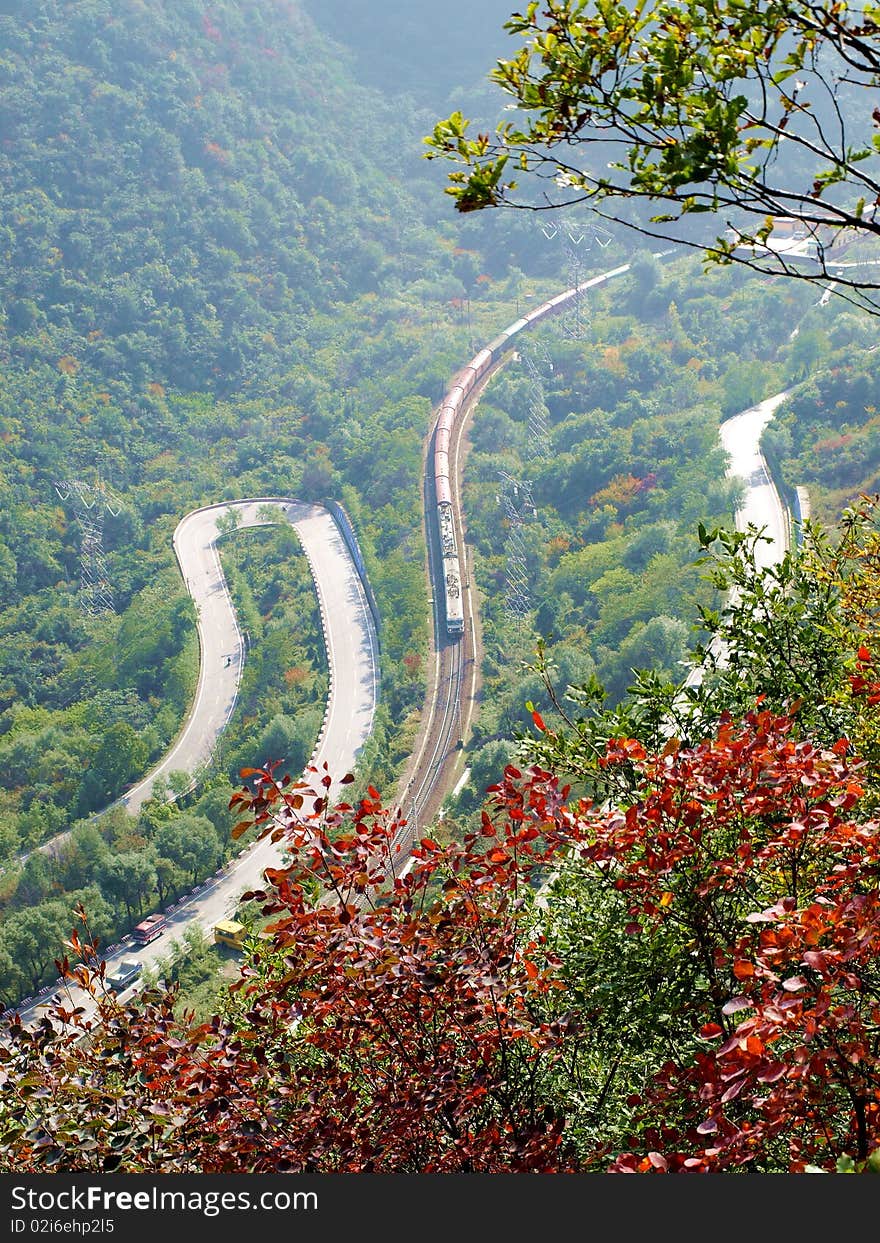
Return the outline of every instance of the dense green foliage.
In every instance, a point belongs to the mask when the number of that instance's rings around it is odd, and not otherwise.
[[[762,580],[753,572],[754,539],[717,532],[737,499],[718,446],[718,422],[788,384],[794,392],[764,439],[770,463],[789,488],[805,482],[828,510],[877,482],[875,330],[832,308],[807,306],[806,291],[725,271],[701,282],[695,265],[634,255],[630,275],[594,299],[583,341],[543,330],[547,455],[537,455],[528,427],[535,385],[512,359],[491,385],[474,420],[463,502],[483,614],[482,696],[463,807],[469,828],[485,787],[504,777],[475,834],[454,840],[460,821],[418,844],[416,865],[391,896],[383,892],[389,822],[368,782],[389,794],[418,724],[428,660],[421,498],[422,449],[433,406],[457,365],[559,281],[531,226],[437,225],[410,144],[435,51],[433,34],[407,35],[418,6],[368,16],[337,0],[319,17],[350,16],[351,62],[326,46],[294,0],[125,3],[0,2],[0,260],[0,799],[1,1003],[9,1005],[50,979],[76,903],[105,947],[149,910],[173,904],[233,853],[229,791],[240,769],[272,759],[296,776],[313,749],[328,681],[314,597],[295,536],[283,525],[226,535],[222,557],[249,652],[234,718],[198,788],[176,773],[135,818],[111,803],[170,743],[196,679],[194,617],[171,557],[171,532],[187,509],[214,499],[276,494],[341,499],[355,522],[382,616],[383,696],[347,810],[319,810],[293,849],[292,883],[251,903],[273,922],[230,998],[219,987],[221,954],[192,931],[138,1010],[104,999],[104,1027],[84,1050],[47,1029],[0,1040],[0,1163],[11,1170],[48,1160],[63,1168],[573,1169],[734,1167],[753,1160],[768,1170],[866,1160],[880,1117],[876,1064],[876,905],[878,535],[874,519],[842,518],[839,544],[810,529],[806,546]],[[504,615],[507,526],[500,520],[499,469],[529,481],[535,506],[521,530],[532,610],[519,626]],[[88,533],[70,492],[77,479],[110,500],[102,537],[115,608],[84,617],[79,579]],[[790,935],[794,1001],[818,1052],[805,1072],[798,1028],[779,1036],[772,970],[776,920]],[[384,83],[396,43],[414,45],[393,106],[353,84],[352,73]],[[681,692],[682,665],[697,638],[723,642],[697,689]],[[738,1031],[742,1008],[756,1012],[732,1071],[710,1042]],[[785,1089],[805,1074],[828,1113],[824,1131]],[[59,1116],[47,1141],[44,1095],[24,1098],[48,1066]],[[215,1082],[194,1048],[231,1059],[236,1074]],[[268,819],[271,776],[240,796]],[[737,1128],[745,1112],[765,1145],[757,1159]],[[728,1111],[729,1075],[756,1084]],[[608,810],[569,802],[568,779]],[[30,848],[70,827],[52,856]],[[516,755],[540,766],[526,776],[504,765]],[[852,1042],[842,1056],[828,1014]],[[622,261],[618,237],[599,262]],[[459,82],[446,62],[436,89]]]
[[[233,724],[221,738],[222,767],[233,784],[238,782],[240,769],[262,763],[269,756],[279,760],[292,775],[302,772],[313,750],[322,719],[327,690],[326,664],[317,605],[309,570],[292,528],[283,524],[242,531],[224,538],[221,555],[240,629],[247,634],[248,651]]]
[[[461,807],[474,807],[531,720],[527,702],[549,712],[548,690],[533,664],[539,638],[558,693],[598,679],[611,709],[622,703],[638,669],[677,684],[690,651],[707,636],[699,612],[719,601],[698,563],[697,525],[730,521],[739,486],[727,478],[717,431],[722,420],[791,384],[793,412],[809,402],[813,386],[841,381],[877,333],[870,320],[854,335],[853,315],[831,305],[815,311],[801,288],[780,282],[763,284],[734,270],[701,278],[693,262],[658,261],[643,253],[632,260],[632,274],[591,297],[590,329],[582,342],[560,340],[558,329],[520,347],[541,363],[540,395],[548,430],[548,454],[538,458],[532,406],[537,395],[530,371],[511,363],[494,381],[475,414],[466,480],[465,507],[480,588],[485,648],[483,698],[469,757],[472,769]],[[510,525],[504,514],[499,468],[530,484],[535,513],[525,513],[519,536],[532,608],[518,623],[507,615]],[[785,461],[785,478],[807,483],[799,460]],[[839,367],[802,380],[833,356]],[[783,442],[773,422],[764,437],[771,447]],[[864,465],[872,460],[859,443],[851,459]],[[801,424],[793,413],[784,417],[783,429]]]
[[[29,899],[42,903],[97,879],[112,911],[100,933],[112,940],[143,908],[176,896],[190,867],[153,854],[153,821],[174,815],[161,790],[145,824],[114,812],[95,826],[86,821],[147,770],[174,738],[195,686],[197,647],[193,612],[173,559],[170,536],[192,507],[226,498],[279,494],[343,500],[354,521],[382,616],[382,700],[359,778],[391,788],[417,724],[425,683],[428,620],[421,518],[422,446],[434,401],[475,340],[488,339],[515,315],[528,255],[538,255],[530,296],[557,288],[556,255],[538,241],[517,250],[523,230],[441,223],[417,143],[423,122],[408,104],[359,88],[339,47],[329,48],[298,3],[149,6],[98,0],[72,10],[57,0],[0,11],[2,145],[0,154],[0,584],[0,723],[2,900],[11,919]],[[230,569],[253,641],[235,716],[201,803],[188,797],[186,808],[213,824],[219,852],[229,849],[222,792],[239,765],[286,755],[293,767],[311,748],[322,709],[324,664],[305,583],[279,532]],[[73,826],[75,834],[56,862],[27,861],[30,889],[13,858]],[[105,575],[113,607],[84,614],[81,576]],[[12,972],[3,988],[7,1000],[33,986]],[[271,598],[286,574],[294,591],[281,603]],[[102,871],[108,850],[120,852],[124,865]],[[79,842],[88,841],[90,869],[79,863]],[[97,558],[91,521],[102,534]]]
[[[877,1169],[880,1137],[878,821],[880,531],[876,500],[845,516],[839,540],[818,531],[770,579],[757,567],[753,534],[701,533],[713,576],[739,588],[715,622],[732,658],[663,732],[632,712],[612,737],[533,720],[541,741],[540,764],[504,770],[474,832],[446,845],[423,837],[404,870],[392,847],[401,824],[375,797],[333,807],[263,770],[235,805],[258,832],[287,823],[288,859],[251,898],[267,919],[230,993],[199,1023],[167,979],[122,1005],[104,989],[102,970],[76,965],[90,950],[76,933],[66,983],[50,1022],[30,1031],[13,1019],[0,1036],[0,1165],[7,1171],[326,1173],[862,1172]],[[209,987],[206,947],[193,937],[194,962],[166,967],[197,992]],[[575,760],[594,775],[597,799],[580,799],[558,777]],[[727,710],[758,688],[761,700],[739,716]],[[756,657],[741,680],[743,651]]]
[[[433,405],[457,365],[526,304],[558,288],[558,252],[527,223],[439,225],[412,138],[421,122],[411,98],[392,105],[353,83],[354,62],[328,48],[298,4],[142,5],[40,3],[6,6],[0,17],[3,50],[0,263],[0,856],[7,861],[0,893],[10,926],[39,917],[42,950],[16,951],[3,971],[3,997],[10,1000],[48,976],[70,895],[87,891],[101,937],[111,940],[148,908],[174,899],[231,851],[224,796],[240,767],[276,757],[297,770],[314,746],[326,682],[314,602],[295,540],[281,528],[229,540],[224,555],[250,649],[238,705],[214,772],[178,811],[158,796],[136,821],[117,809],[94,823],[90,816],[118,798],[173,741],[197,676],[194,614],[172,559],[171,532],[189,508],[225,497],[276,494],[342,499],[355,522],[382,616],[383,697],[358,778],[390,791],[417,728],[428,661],[421,516],[422,445]],[[547,635],[561,685],[599,676],[617,703],[639,664],[673,677],[690,644],[695,605],[710,598],[692,563],[693,526],[729,514],[733,499],[715,443],[718,420],[869,336],[846,325],[779,349],[798,298],[778,287],[698,286],[695,269],[638,256],[625,288],[598,303],[587,340],[552,345],[554,368],[545,385],[551,456],[533,461],[527,435],[528,385],[508,366],[477,418],[465,502],[485,609],[484,697],[472,755],[472,795],[485,785],[544,690],[537,675],[522,676],[538,635]],[[535,610],[524,630],[503,617],[504,535],[493,500],[499,467],[532,481],[538,516],[524,530]],[[84,615],[81,569],[96,570],[87,527],[106,503],[102,552],[114,608]],[[14,858],[72,826],[74,832],[55,860]],[[396,86],[418,100],[422,76]],[[617,244],[593,257],[611,264],[621,257]],[[756,338],[750,316],[774,326]]]
[[[229,849],[228,775],[282,745],[292,764],[310,753],[322,712],[324,665],[312,596],[281,533],[269,537],[273,556],[244,553],[235,588],[253,640],[238,709],[221,755],[220,782],[185,810],[210,820],[215,839],[196,866],[163,841],[155,854],[153,826],[113,813],[97,826],[76,823],[120,796],[172,742],[195,687],[197,647],[193,612],[174,562],[170,536],[181,517],[196,505],[238,496],[279,494],[344,499],[356,524],[383,616],[383,737],[388,745],[371,757],[385,785],[403,756],[397,731],[421,702],[428,619],[420,536],[420,463],[431,407],[468,338],[460,302],[469,291],[479,318],[481,257],[471,248],[454,255],[456,228],[439,229],[419,171],[413,118],[356,85],[297,4],[220,3],[207,14],[201,4],[41,2],[2,7],[0,110],[0,584],[0,758],[3,814],[0,855],[7,860],[75,824],[71,850],[53,864],[32,856],[24,870],[8,861],[1,892],[10,920],[26,905],[57,900],[62,908],[47,947],[70,916],[65,894],[97,880],[110,906],[100,934],[111,939],[148,905],[169,900]],[[81,570],[105,575],[114,608],[84,615]],[[11,972],[2,988],[7,1001],[32,987],[38,977]],[[90,552],[84,521],[101,515],[103,501],[101,560]],[[365,152],[370,145],[387,153],[381,169]],[[152,819],[174,816],[159,796]],[[78,863],[81,842],[88,842],[90,867]],[[276,594],[287,575],[294,594]]]
[[[874,493],[880,486],[880,386],[873,358],[867,353],[851,361],[840,358],[804,385],[781,407],[762,441],[769,460],[778,465],[783,485],[790,489],[800,485],[808,488],[813,515],[827,523],[833,523],[840,511],[860,493]]]
[[[403,136],[407,123],[376,95],[359,91],[296,4],[277,4],[163,5],[92,3],[76,9],[47,0],[0,14],[3,53],[0,264],[0,581],[3,585],[0,744],[4,752],[2,853],[33,845],[119,794],[170,743],[195,683],[194,618],[172,559],[171,534],[179,518],[196,504],[239,495],[296,494],[311,499],[344,494],[358,525],[384,616],[385,694],[391,718],[403,718],[419,701],[422,680],[402,672],[404,656],[425,648],[427,616],[417,544],[421,444],[431,408],[466,334],[451,299],[465,294],[451,245],[436,229],[418,179],[403,176],[419,163]],[[108,492],[114,509],[103,518],[103,558],[116,612],[85,619],[79,609],[80,560],[94,572],[70,484],[85,483],[88,504]],[[364,148],[386,144],[381,172]],[[353,108],[362,120],[358,135],[348,121]],[[14,779],[5,758],[24,760]]]

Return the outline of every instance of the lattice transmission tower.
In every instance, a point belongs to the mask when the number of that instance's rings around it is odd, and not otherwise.
[[[108,513],[116,517],[123,507],[100,478],[95,483],[79,480],[59,480],[54,483],[56,492],[63,502],[70,504],[81,532],[80,549],[80,607],[87,616],[94,617],[114,610],[113,595],[103,547],[104,517]]]
[[[499,469],[498,473],[501,484],[501,491],[498,497],[508,522],[508,531],[505,547],[506,562],[505,609],[509,616],[519,625],[530,610],[530,593],[527,569],[527,551],[522,535],[523,523],[535,516],[537,511],[533,501],[530,482],[516,479],[505,471]]]
[[[591,221],[584,223],[564,218],[560,220],[545,220],[542,225],[542,231],[546,239],[560,244],[565,258],[568,286],[576,291],[558,320],[563,337],[576,340],[583,338],[589,328],[590,312],[586,290],[581,287],[586,265],[585,257],[595,243],[604,249],[613,239],[608,231]]]
[[[544,388],[544,376],[553,372],[553,363],[542,341],[532,341],[527,349],[519,348],[519,357],[529,376],[529,417],[528,426],[529,432],[528,457],[542,461],[550,456],[550,442],[547,421],[547,411]]]

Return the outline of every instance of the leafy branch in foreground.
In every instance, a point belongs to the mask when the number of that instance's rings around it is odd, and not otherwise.
[[[458,844],[417,843],[412,866],[390,879],[385,864],[403,825],[371,796],[356,807],[327,805],[326,793],[258,772],[238,808],[284,838],[289,857],[254,898],[271,919],[222,1012],[203,1024],[174,1014],[175,990],[153,990],[127,1006],[104,994],[100,967],[66,969],[92,993],[93,1010],[62,1004],[31,1031],[13,1019],[0,1040],[0,1167],[8,1171],[55,1170],[322,1172],[561,1172],[579,1170],[834,1170],[841,1161],[863,1169],[880,1142],[880,923],[877,892],[880,826],[859,816],[872,775],[839,744],[827,749],[797,737],[793,718],[761,711],[738,723],[724,718],[712,737],[689,749],[672,743],[652,755],[634,738],[610,743],[601,763],[634,772],[631,795],[605,807],[577,800],[547,770],[507,768],[476,830]]]
[[[870,269],[843,270],[825,256],[831,247],[858,238],[880,238],[880,190],[877,88],[880,77],[880,8],[872,4],[855,8],[839,0],[765,0],[753,5],[730,0],[641,0],[634,5],[612,0],[534,0],[504,26],[525,43],[512,59],[499,61],[490,78],[510,96],[517,117],[475,137],[459,111],[438,123],[427,138],[428,158],[447,157],[462,167],[451,173],[449,191],[461,212],[506,204],[540,210],[582,202],[651,236],[697,246],[711,263],[740,262],[756,270],[825,282],[833,271],[839,294],[877,314],[880,285]],[[776,216],[797,216],[817,244],[810,264],[806,266],[768,246]],[[731,233],[713,238],[687,236],[677,227],[684,219],[707,214],[721,216]],[[538,202],[520,199],[518,177],[542,187]],[[624,216],[619,204],[650,204],[656,214]]]
[[[233,833],[272,834],[284,853],[252,900],[269,919],[219,1012],[204,1023],[181,1011],[176,988],[149,990],[127,1005],[108,994],[95,947],[70,939],[77,962],[56,964],[72,988],[32,1030],[13,1017],[0,1034],[0,1169],[19,1170],[333,1172],[871,1171],[880,1145],[880,848],[877,705],[880,701],[877,500],[868,497],[845,515],[835,541],[808,528],[805,544],[770,575],[757,568],[758,533],[700,532],[708,564],[729,602],[705,625],[720,645],[690,697],[642,678],[636,705],[608,714],[598,685],[584,688],[594,717],[552,728],[534,711],[541,763],[506,767],[476,825],[460,842],[417,841],[409,860],[400,846],[410,829],[371,789],[356,806],[331,802],[327,767],[310,771],[311,786],[278,774],[277,764],[243,773],[249,784],[232,798],[241,819]],[[574,797],[562,774],[570,771],[593,797]]]

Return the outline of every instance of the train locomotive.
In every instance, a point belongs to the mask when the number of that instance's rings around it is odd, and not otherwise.
[[[464,629],[462,560],[456,537],[453,502],[453,482],[450,472],[450,449],[454,427],[474,387],[500,359],[518,333],[561,309],[579,291],[570,289],[535,308],[527,315],[513,322],[455,375],[440,404],[434,428],[433,455],[437,525],[441,556],[441,582],[439,586],[444,599],[446,633],[453,639],[463,635]],[[627,264],[585,282],[580,288],[584,289],[596,286],[629,270]]]

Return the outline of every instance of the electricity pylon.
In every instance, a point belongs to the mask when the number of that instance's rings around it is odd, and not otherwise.
[[[113,595],[103,548],[103,527],[105,514],[118,515],[123,507],[100,479],[94,484],[80,479],[55,481],[55,490],[62,501],[70,503],[81,532],[80,551],[80,606],[87,616],[94,617],[114,609]]]

